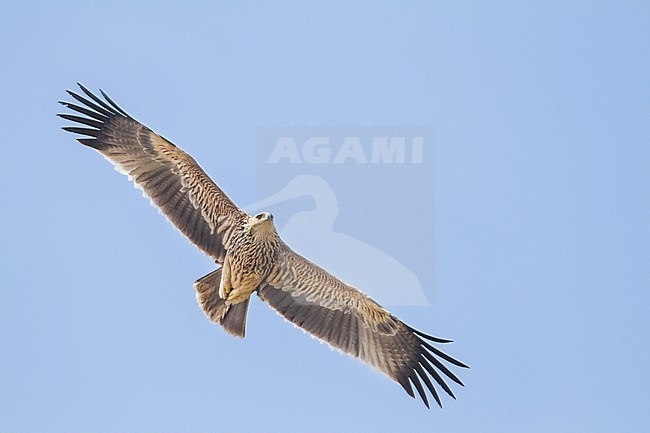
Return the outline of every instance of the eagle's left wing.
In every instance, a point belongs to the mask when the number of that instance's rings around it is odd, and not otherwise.
[[[79,142],[96,150],[114,165],[116,169],[125,174],[142,190],[179,231],[202,251],[219,263],[223,263],[231,233],[245,221],[246,216],[206,174],[190,155],[137,121],[120,108],[102,91],[105,101],[93,94],[84,87],[79,85],[86,97],[70,91],[67,92],[82,105],[65,102],[60,103],[77,113],[58,115],[77,124],[62,129],[87,137],[78,139]]]
[[[277,265],[267,278],[267,285],[258,290],[259,296],[286,319],[323,341],[338,349],[355,357],[381,371],[400,384],[410,396],[414,397],[410,379],[427,407],[430,405],[420,380],[422,380],[440,406],[441,401],[429,376],[446,392],[455,399],[454,395],[440,373],[462,386],[460,381],[439,359],[461,367],[467,366],[439,350],[426,341],[445,343],[449,341],[427,335],[408,326],[357,289],[341,281],[326,271],[294,252],[285,245]]]

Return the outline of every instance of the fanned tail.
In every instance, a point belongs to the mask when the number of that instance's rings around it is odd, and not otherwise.
[[[197,300],[205,315],[214,323],[218,323],[230,334],[241,338],[245,338],[245,330],[247,311],[249,302],[249,298],[237,304],[229,305],[219,296],[222,268],[220,268],[212,272],[197,280],[194,285]]]

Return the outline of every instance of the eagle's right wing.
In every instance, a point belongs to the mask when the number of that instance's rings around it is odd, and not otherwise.
[[[90,100],[73,92],[67,92],[83,105],[61,102],[66,107],[83,115],[58,114],[63,118],[84,126],[64,127],[64,130],[90,137],[77,140],[81,143],[95,149],[114,165],[118,171],[128,175],[172,223],[183,234],[202,251],[219,263],[223,263],[229,236],[247,217],[205,173],[190,156],[170,142],[138,122],[121,109],[103,91],[104,101],[80,85],[81,89]]]
[[[415,387],[425,404],[429,405],[421,380],[440,406],[441,402],[430,377],[450,396],[456,398],[443,379],[443,375],[462,386],[461,382],[440,360],[462,367],[468,366],[441,351],[425,340],[443,344],[449,341],[427,335],[408,326],[367,296],[291,250],[285,245],[277,265],[267,278],[267,285],[258,290],[259,296],[285,318],[314,336],[336,348],[357,358],[381,371],[402,386],[410,396],[414,396],[410,381]]]

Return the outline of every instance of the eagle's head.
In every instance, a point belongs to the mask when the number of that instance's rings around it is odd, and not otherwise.
[[[268,212],[262,212],[250,217],[249,217],[246,225],[249,232],[257,234],[271,234],[276,232],[275,227],[273,223],[273,215]]]

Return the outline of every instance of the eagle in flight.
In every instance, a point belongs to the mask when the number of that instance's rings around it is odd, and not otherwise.
[[[76,114],[57,114],[62,118],[74,122],[77,126],[65,126],[64,130],[84,136],[77,141],[96,150],[139,187],[179,231],[218,265],[217,269],[194,282],[198,304],[210,320],[221,325],[228,333],[243,338],[250,295],[254,292],[287,320],[335,348],[357,358],[382,372],[401,385],[410,396],[414,397],[413,385],[427,407],[429,403],[422,382],[441,407],[441,400],[432,381],[454,399],[454,394],[443,378],[445,376],[462,386],[461,382],[443,362],[467,368],[464,364],[434,347],[432,343],[447,343],[451,341],[425,334],[407,325],[356,288],[342,281],[295,252],[282,241],[275,228],[272,214],[265,212],[250,216],[236,206],[187,153],[130,116],[100,90],[103,100],[79,84],[84,96],[67,91],[79,104],[59,102]]]

